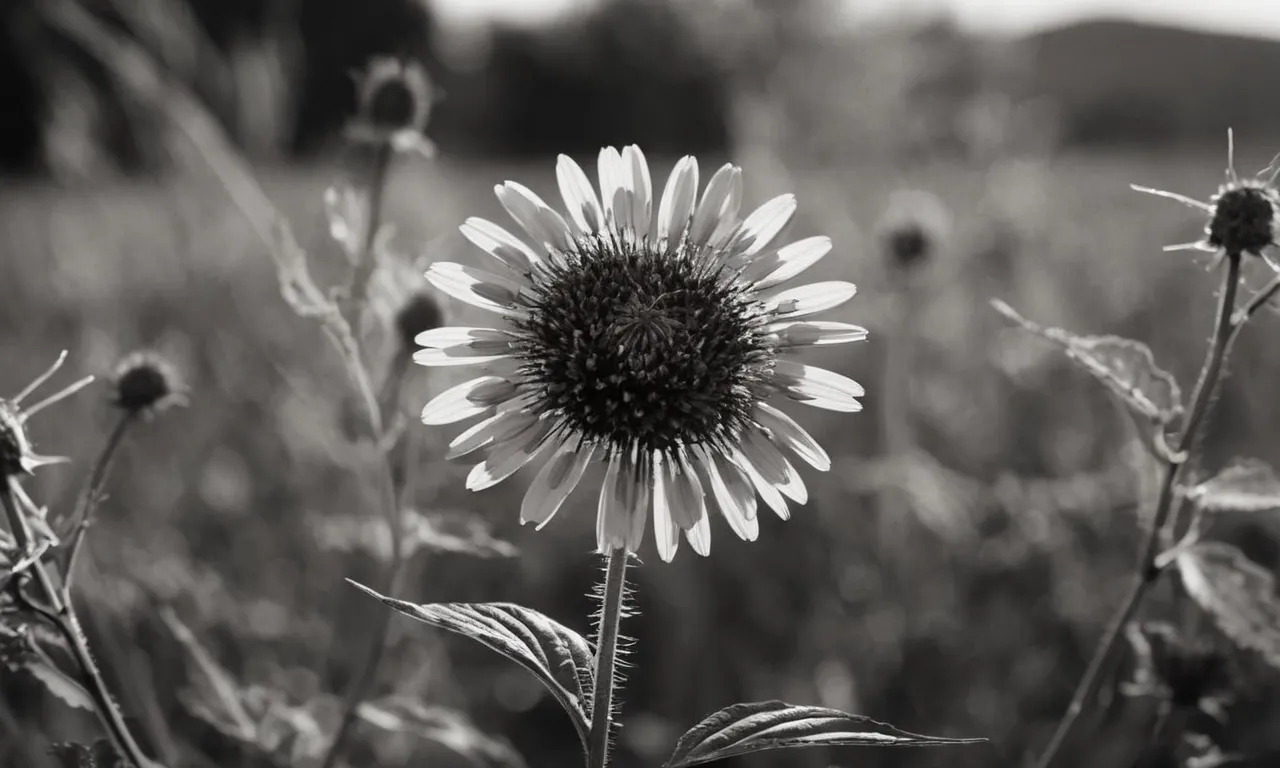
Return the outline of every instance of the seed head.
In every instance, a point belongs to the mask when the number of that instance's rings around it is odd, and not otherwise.
[[[897,269],[911,271],[926,263],[937,251],[947,236],[950,226],[950,216],[940,200],[933,193],[917,190],[901,190],[892,194],[878,227],[882,247],[892,267]]]
[[[10,401],[0,399],[0,477],[5,478],[30,472],[28,460],[31,455],[31,448],[25,432],[20,413]]]
[[[1254,179],[1225,183],[1210,200],[1213,207],[1212,215],[1205,229],[1207,243],[1228,253],[1261,255],[1263,249],[1276,243],[1277,232],[1280,227],[1280,197],[1274,188]]]
[[[35,468],[48,464],[66,462],[66,458],[43,456],[34,453],[25,432],[25,425],[28,419],[40,411],[57,403],[86,386],[94,380],[92,376],[85,377],[31,405],[23,407],[23,402],[58,371],[67,357],[67,352],[63,351],[52,366],[11,399],[0,398],[0,481],[18,475],[31,473]]]
[[[155,352],[139,351],[128,355],[119,362],[112,377],[113,403],[127,413],[153,415],[173,406],[186,404],[186,389],[175,369],[169,362]]]
[[[405,148],[422,142],[422,134],[426,126],[433,98],[431,84],[425,71],[418,62],[379,57],[372,60],[363,74],[359,76],[357,114],[348,132],[351,138],[360,143],[383,144],[390,143],[399,148]]]
[[[409,296],[396,312],[394,320],[402,348],[406,352],[411,354],[417,350],[415,339],[420,334],[443,325],[444,317],[438,301],[428,293],[420,291]]]

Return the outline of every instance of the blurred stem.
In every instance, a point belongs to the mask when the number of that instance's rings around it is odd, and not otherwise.
[[[71,590],[79,555],[95,511],[101,500],[107,476],[117,450],[129,426],[133,424],[136,414],[131,411],[125,411],[117,422],[96,459],[72,517],[75,527],[63,579],[63,601],[69,603]]]
[[[1158,710],[1139,753],[1133,764],[1134,768],[1146,768],[1154,764],[1164,744],[1166,734],[1174,709],[1172,702],[1161,700]]]
[[[1076,722],[1085,704],[1095,698],[1106,666],[1125,626],[1137,611],[1150,588],[1156,583],[1162,571],[1154,566],[1160,551],[1160,534],[1173,510],[1176,485],[1184,461],[1167,461],[1155,509],[1139,560],[1137,574],[1123,604],[1114,616],[1095,652],[1049,744],[1036,764],[1037,768],[1049,768]],[[1219,382],[1226,357],[1241,325],[1248,319],[1235,318],[1235,307],[1240,278],[1240,254],[1227,254],[1227,267],[1220,292],[1214,333],[1192,397],[1190,408],[1175,447],[1175,453],[1182,454],[1192,446],[1205,418],[1214,392]]]
[[[881,488],[878,500],[878,529],[881,552],[895,558],[902,554],[906,527],[910,511],[906,493],[913,441],[911,433],[909,406],[910,368],[916,334],[916,328],[910,308],[914,291],[905,283],[896,296],[887,324],[887,338],[881,342],[885,355],[881,381],[879,414],[882,439],[882,457],[890,471],[888,485]]]
[[[628,556],[624,548],[617,548],[609,552],[603,589],[603,606],[599,624],[594,675],[594,682],[587,761],[587,768],[604,768],[608,763],[609,740],[613,711],[613,694],[616,674],[617,646],[625,587],[625,574]]]
[[[369,283],[378,263],[374,248],[381,225],[385,192],[390,173],[394,150],[389,142],[382,142],[375,148],[368,182],[369,200],[362,252],[353,273],[348,292],[348,299],[350,303],[349,322],[353,329],[359,330],[361,317],[366,303]]]
[[[80,669],[87,690],[94,702],[96,711],[103,726],[119,754],[139,768],[153,768],[157,765],[145,755],[135,740],[110,694],[104,679],[96,664],[71,602],[62,598],[63,594],[55,585],[52,577],[41,560],[37,559],[30,565],[50,610],[42,613],[53,622],[64,637]],[[29,552],[33,544],[31,532],[15,497],[12,484],[18,482],[13,478],[6,478],[4,487],[0,489],[0,499],[9,527],[21,551]]]
[[[354,727],[360,704],[367,698],[375,683],[385,653],[392,611],[379,610],[374,619],[368,651],[347,693],[340,721],[333,740],[321,764],[321,768],[333,768],[339,760]],[[391,146],[379,146],[370,185],[370,205],[364,247],[352,284],[352,306],[350,324],[358,330],[368,282],[376,265],[373,247],[381,221],[382,199],[391,159]],[[391,550],[385,571],[383,588],[386,594],[397,595],[401,590],[407,559],[404,555],[401,504],[395,469],[389,452],[380,452],[379,491],[391,543]],[[373,446],[381,446],[384,426],[383,410],[373,389],[361,357],[358,353],[352,365],[359,369],[352,372],[357,381],[368,410]],[[400,473],[401,481],[407,473]]]

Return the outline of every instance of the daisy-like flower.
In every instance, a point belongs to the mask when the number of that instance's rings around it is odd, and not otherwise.
[[[1202,238],[1194,242],[1165,246],[1166,251],[1194,250],[1238,256],[1247,253],[1263,258],[1277,272],[1280,268],[1264,250],[1276,244],[1280,232],[1280,195],[1275,186],[1280,173],[1280,155],[1254,178],[1240,179],[1235,168],[1233,135],[1228,131],[1228,162],[1225,181],[1207,203],[1176,193],[1131,184],[1134,190],[1175,200],[1210,215]]]
[[[562,216],[526,187],[509,180],[494,191],[519,228],[520,237],[484,219],[467,219],[462,234],[501,264],[502,274],[453,263],[435,263],[425,276],[446,294],[501,316],[497,328],[444,327],[418,335],[415,362],[430,366],[490,364],[488,374],[451,388],[427,403],[421,417],[426,424],[444,424],[489,415],[451,442],[451,458],[487,448],[486,458],[467,477],[472,491],[492,487],[532,461],[546,459],[523,499],[520,521],[545,526],[593,463],[605,467],[596,520],[599,550],[638,550],[651,511],[659,556],[670,562],[683,532],[696,552],[706,555],[710,545],[709,510],[718,510],[743,540],[758,537],[757,494],[783,519],[789,517],[789,500],[803,505],[808,497],[793,456],[825,472],[831,460],[815,439],[773,403],[793,401],[841,412],[859,411],[863,387],[841,375],[789,359],[798,348],[863,340],[868,333],[860,326],[808,319],[853,297],[855,285],[834,281],[780,289],[831,250],[829,237],[812,237],[779,247],[772,245],[797,209],[794,195],[780,195],[740,220],[741,169],[727,163],[714,174],[699,198],[698,162],[688,155],[677,162],[660,197],[655,200],[647,162],[637,146],[603,149],[598,158],[600,196],[575,161],[560,155],[556,174],[568,215]]]

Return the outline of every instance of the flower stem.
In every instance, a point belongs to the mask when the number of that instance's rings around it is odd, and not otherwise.
[[[62,598],[64,602],[70,603],[70,594],[80,551],[97,507],[101,500],[107,475],[117,450],[127,430],[135,422],[135,412],[125,412],[120,417],[96,459],[71,518],[75,526],[63,577]]]
[[[341,756],[356,720],[360,704],[366,699],[375,682],[385,651],[392,612],[380,609],[375,618],[367,653],[347,693],[337,731],[321,763],[321,768],[333,768]],[[369,280],[376,266],[376,255],[373,248],[381,223],[382,203],[392,157],[391,145],[381,145],[377,150],[370,181],[370,199],[363,251],[351,284],[350,297],[351,301],[350,326],[358,331],[360,315],[363,309]],[[402,540],[402,510],[395,471],[389,454],[383,453],[379,473],[379,492],[392,548],[385,571],[384,586],[387,594],[398,594],[406,571]],[[347,356],[348,367],[366,407],[373,445],[380,445],[383,439],[385,418],[362,357],[357,353]]]
[[[603,590],[603,606],[599,624],[595,665],[595,680],[591,713],[587,768],[604,768],[608,763],[608,752],[613,710],[613,696],[616,672],[617,648],[622,607],[625,589],[625,574],[628,556],[625,549],[619,548],[609,552]]]
[[[72,603],[63,599],[61,591],[56,588],[52,577],[42,561],[36,559],[31,568],[51,610],[42,613],[54,623],[67,642],[80,670],[88,692],[94,701],[95,709],[103,726],[119,754],[138,768],[152,768],[158,764],[148,758],[135,740],[110,694],[105,681],[94,659]],[[32,535],[12,490],[15,479],[8,478],[0,493],[0,501],[12,533],[21,551],[28,551],[32,544]]]
[[[1036,768],[1049,768],[1072,730],[1085,704],[1096,696],[1105,669],[1124,627],[1137,611],[1150,588],[1159,578],[1161,570],[1154,565],[1160,551],[1160,534],[1173,510],[1176,484],[1183,464],[1182,460],[1168,460],[1151,522],[1140,555],[1137,573],[1126,599],[1111,621],[1072,697],[1071,701],[1050,742],[1036,764]],[[1243,320],[1234,320],[1236,297],[1240,280],[1240,254],[1227,254],[1228,264],[1220,294],[1214,333],[1192,397],[1192,402],[1175,447],[1175,453],[1182,454],[1192,446],[1206,416],[1214,392],[1219,382],[1227,354]]]

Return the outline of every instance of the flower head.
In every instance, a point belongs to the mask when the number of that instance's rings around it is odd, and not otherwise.
[[[348,128],[348,135],[353,141],[375,144],[390,144],[399,150],[429,147],[422,135],[428,119],[433,98],[431,83],[423,67],[418,62],[384,57],[371,59],[366,71],[359,76],[356,118]]]
[[[913,270],[926,263],[937,251],[945,239],[950,228],[950,216],[941,201],[931,193],[919,190],[901,190],[892,194],[878,225],[878,230],[883,249],[892,267],[902,270]]]
[[[1240,179],[1235,168],[1233,138],[1229,130],[1228,164],[1225,181],[1207,203],[1180,194],[1133,185],[1134,190],[1173,199],[1210,215],[1202,239],[1191,243],[1166,246],[1165,251],[1196,250],[1224,254],[1237,257],[1247,253],[1270,260],[1265,250],[1275,245],[1280,234],[1280,194],[1275,185],[1280,169],[1275,160],[1255,178]]]
[[[125,356],[117,365],[112,377],[112,400],[115,405],[128,413],[154,415],[173,406],[186,404],[186,388],[174,367],[156,352],[138,351]]]
[[[501,263],[504,275],[446,262],[432,265],[426,278],[449,295],[503,317],[496,328],[443,327],[418,335],[416,361],[427,366],[489,364],[489,372],[437,395],[422,411],[425,424],[445,424],[488,415],[452,442],[450,456],[461,456],[487,446],[487,456],[467,478],[472,491],[490,487],[536,459],[546,459],[521,504],[521,521],[545,526],[594,463],[605,467],[596,520],[599,549],[638,549],[650,512],[661,558],[673,558],[682,532],[701,555],[710,551],[709,509],[718,509],[739,536],[750,541],[758,536],[757,493],[785,520],[791,501],[804,504],[808,494],[788,451],[820,470],[830,469],[829,456],[808,433],[769,401],[790,400],[844,413],[860,410],[861,386],[840,374],[794,362],[788,356],[801,347],[863,340],[867,331],[851,324],[806,319],[853,297],[854,285],[835,281],[778,289],[830,251],[830,239],[816,236],[778,247],[772,245],[797,209],[793,195],[780,195],[740,220],[741,170],[728,163],[716,171],[699,198],[697,161],[689,156],[677,162],[659,199],[655,200],[647,162],[638,147],[602,149],[598,159],[600,196],[575,161],[560,155],[556,174],[569,216],[563,217],[523,185],[510,181],[495,188],[500,203],[520,226],[520,237],[484,219],[468,219],[462,234]]]
[[[56,373],[68,355],[64,350],[52,366],[11,399],[0,398],[0,486],[10,478],[30,473],[40,466],[65,462],[67,458],[43,456],[34,453],[25,431],[25,425],[30,417],[76,392],[93,381],[93,376],[86,377],[30,406],[23,407],[23,401]]]

